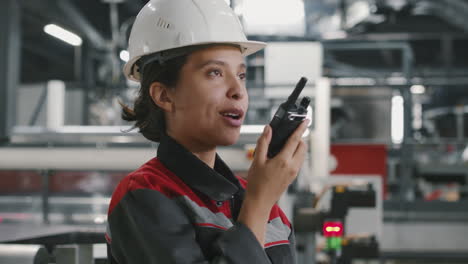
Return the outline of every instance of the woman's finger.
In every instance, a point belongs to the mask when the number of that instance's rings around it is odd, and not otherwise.
[[[261,162],[265,162],[267,158],[268,147],[270,143],[271,139],[271,127],[268,125],[266,125],[262,134],[259,138],[258,138],[254,156],[254,161]]]
[[[294,166],[300,167],[304,161],[306,152],[307,152],[307,144],[303,141],[301,140],[296,150],[293,155]]]

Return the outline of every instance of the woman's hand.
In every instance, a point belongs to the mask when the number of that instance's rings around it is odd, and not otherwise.
[[[302,136],[307,127],[308,120],[304,120],[289,138],[283,148],[275,157],[268,159],[267,154],[272,132],[271,128],[268,124],[257,142],[256,151],[253,162],[248,174],[248,182],[245,199],[238,220],[248,226],[254,233],[261,244],[263,243],[266,225],[272,207],[279,199],[282,194],[296,177],[304,160],[307,147],[306,143],[302,141]]]
[[[276,156],[271,159],[267,159],[267,153],[272,134],[271,127],[267,125],[264,132],[257,141],[256,152],[253,162],[248,174],[247,198],[251,198],[270,208],[274,205],[286,189],[296,177],[304,160],[307,147],[306,143],[302,140],[302,136],[307,127],[308,121],[303,121],[300,125],[289,138],[283,148]]]

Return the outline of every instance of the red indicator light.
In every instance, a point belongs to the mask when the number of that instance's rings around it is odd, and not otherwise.
[[[339,237],[343,236],[343,225],[341,222],[337,221],[325,221],[323,227],[323,232],[325,237]]]

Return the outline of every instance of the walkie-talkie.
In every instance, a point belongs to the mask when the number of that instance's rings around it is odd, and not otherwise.
[[[308,107],[311,99],[305,95],[297,106],[296,102],[307,81],[308,78],[302,77],[289,97],[286,102],[282,103],[279,107],[270,123],[272,130],[272,138],[268,150],[268,157],[270,158],[274,157],[278,153],[279,153],[289,137],[306,117]]]

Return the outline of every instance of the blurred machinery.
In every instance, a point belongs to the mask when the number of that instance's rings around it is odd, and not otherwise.
[[[316,247],[318,248],[318,252],[326,255],[327,259],[326,263],[351,263],[353,259],[377,259],[379,256],[379,246],[376,238],[376,234],[353,234],[347,231],[346,219],[351,208],[372,208],[376,206],[376,193],[372,186],[369,182],[368,184],[359,186],[347,185],[329,185],[317,198],[312,194],[303,193],[299,195],[295,210],[294,221],[295,230],[298,237],[299,259],[299,263],[317,263],[316,257],[314,253]],[[331,198],[328,210],[321,210],[317,209],[317,205],[326,190],[330,190],[331,194]],[[316,233],[323,236],[322,245],[316,246]],[[305,198],[313,198],[308,205]],[[373,225],[378,225],[378,220],[376,221]]]

